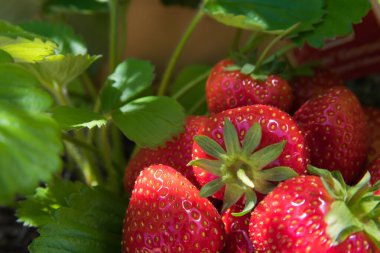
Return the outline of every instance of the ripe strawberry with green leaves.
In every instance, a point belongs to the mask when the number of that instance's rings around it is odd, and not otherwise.
[[[366,115],[368,122],[368,130],[370,137],[370,149],[368,155],[368,161],[370,162],[374,161],[375,158],[380,155],[380,109],[372,107],[364,107],[364,111]]]
[[[239,68],[232,59],[224,59],[218,63],[213,67],[206,83],[206,96],[209,112],[212,114],[218,113],[224,110],[255,104],[263,104],[275,106],[285,111],[289,110],[292,104],[293,98],[292,90],[287,81],[276,75],[268,75],[264,77],[256,76],[253,74],[254,66],[250,64],[246,64]]]
[[[140,149],[137,153],[129,162],[125,170],[124,183],[125,191],[129,193],[132,191],[134,183],[140,172],[145,168],[153,164],[163,164],[175,168],[194,184],[197,184],[192,169],[186,165],[191,160],[192,154],[193,138],[201,125],[202,125],[207,116],[189,116],[186,120],[184,131],[171,140],[166,142],[164,146],[156,149],[144,148]]]
[[[227,110],[210,117],[200,129],[194,138],[193,155],[194,160],[189,164],[193,166],[195,176],[202,187],[201,192],[202,197],[212,196],[224,200],[223,210],[229,208],[243,196],[245,196],[245,207],[242,213],[249,212],[254,206],[257,201],[257,197],[267,194],[276,187],[274,183],[306,172],[306,166],[308,162],[308,155],[303,136],[294,120],[286,113],[274,107],[265,105],[253,105]]]
[[[304,103],[308,100],[322,93],[328,89],[335,86],[344,86],[343,80],[329,70],[318,68],[314,69],[312,75],[305,75],[299,76],[290,81],[289,82],[293,90],[294,97],[293,108],[294,112],[296,110]]]
[[[143,170],[137,179],[132,194],[126,213],[123,230],[122,249],[124,253],[131,252],[221,252],[224,245],[224,230],[220,215],[210,201],[199,196],[199,191],[195,186],[176,170],[168,166],[162,165],[153,165]]]
[[[225,226],[226,238],[225,240],[226,244],[225,248],[223,249],[223,253],[253,253],[254,249],[249,237],[248,226],[249,228],[250,212],[242,216],[234,216],[233,213],[239,213],[244,209],[244,205],[240,203],[237,203],[230,208],[229,208],[224,212],[222,214],[222,220]]]
[[[311,164],[331,170],[340,170],[347,183],[354,183],[362,174],[362,169],[366,159],[369,146],[369,137],[366,118],[362,106],[354,94],[347,88],[340,86],[331,88],[316,97],[309,100],[298,109],[294,116],[295,119],[305,134],[310,151],[310,156]]]
[[[315,168],[310,165],[309,172],[317,175],[304,175],[287,180],[281,183],[259,203],[252,213],[249,226],[250,237],[256,252],[264,252],[283,253],[287,252],[302,253],[312,252],[325,253],[370,253],[380,253],[380,222],[378,218],[380,211],[379,198],[373,194],[380,187],[380,183],[374,186],[369,186],[370,176],[368,172],[354,187],[346,185],[341,174],[337,172],[330,173],[329,171]]]

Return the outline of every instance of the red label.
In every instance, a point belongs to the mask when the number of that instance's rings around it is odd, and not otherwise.
[[[301,49],[294,50],[290,56],[292,62],[298,65],[309,62],[318,61],[325,67],[335,72],[344,79],[353,79],[380,72],[380,25],[376,11],[371,11],[363,20],[363,22],[354,26],[354,32],[349,36],[326,41],[325,46],[321,49],[316,49],[306,46]]]

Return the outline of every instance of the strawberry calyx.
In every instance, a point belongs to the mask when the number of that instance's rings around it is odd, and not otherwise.
[[[328,212],[325,217],[325,221],[327,225],[327,233],[335,246],[336,245],[342,242],[352,234],[361,231],[371,238],[375,244],[380,250],[380,243],[378,239],[380,236],[380,221],[379,217],[380,213],[380,196],[375,195],[375,193],[380,187],[380,181],[373,185],[370,184],[370,174],[368,171],[357,184],[353,186],[350,186],[345,183],[340,172],[336,171],[331,172],[326,170],[320,169],[310,165],[308,167],[309,173],[320,176],[323,184],[325,188],[332,198],[334,199]]]
[[[276,186],[275,182],[279,182],[298,175],[294,170],[289,167],[282,166],[267,168],[266,167],[280,156],[285,146],[286,141],[284,141],[269,145],[256,151],[261,141],[262,131],[260,124],[256,123],[249,129],[241,143],[240,143],[236,129],[232,123],[225,117],[223,130],[224,136],[225,149],[215,141],[209,137],[201,135],[195,136],[194,140],[203,151],[214,159],[197,159],[190,162],[189,165],[197,166],[219,177],[218,178],[204,185],[200,192],[201,197],[208,197],[219,191],[225,186],[222,211],[224,211],[237,202],[241,197],[245,196],[245,208],[239,213],[233,213],[234,216],[241,216],[251,211],[257,202],[257,198],[256,191],[265,195],[272,191]]]

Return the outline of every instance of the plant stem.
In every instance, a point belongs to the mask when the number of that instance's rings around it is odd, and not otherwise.
[[[172,74],[175,66],[183,49],[191,35],[201,20],[204,15],[202,8],[200,8],[191,21],[185,32],[180,40],[171,57],[165,71],[163,75],[163,77],[158,89],[158,95],[165,95]]]
[[[115,68],[117,64],[117,50],[118,40],[117,31],[118,25],[117,27],[118,15],[118,0],[109,0],[110,18],[110,22],[109,20],[110,25],[109,30],[110,28],[109,39],[109,72],[111,73]]]
[[[238,51],[239,49],[240,41],[242,34],[243,30],[239,28],[237,28],[235,32],[234,38],[232,43],[231,46],[231,51]]]
[[[178,91],[171,97],[177,100],[187,93],[187,92],[200,82],[208,77],[210,73],[210,71],[206,71],[206,72],[200,75],[186,84]]]
[[[65,146],[69,155],[73,157],[76,162],[81,170],[85,179],[85,182],[89,185],[96,185],[103,180],[102,179],[99,172],[96,168],[93,160],[93,156],[87,151],[83,151],[83,154],[74,144],[67,142],[65,142]],[[67,98],[66,90],[64,85],[60,85],[55,83],[51,86],[54,87],[51,91],[55,96],[57,101],[59,105],[69,106],[71,103],[68,97]],[[82,131],[75,133],[83,143],[84,135]]]
[[[283,38],[289,34],[300,25],[297,23],[286,30],[281,34],[278,36],[273,40],[270,43],[263,51],[260,55],[260,56],[256,64],[256,69],[258,69],[264,61],[266,58],[269,52],[273,47],[275,45]]]
[[[81,73],[80,79],[83,86],[88,95],[90,96],[92,101],[96,101],[97,96],[97,92],[94,86],[92,81],[86,72],[85,71],[82,75]]]

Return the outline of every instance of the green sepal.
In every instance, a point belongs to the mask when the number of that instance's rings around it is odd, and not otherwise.
[[[350,198],[350,200],[349,205],[359,200],[363,197],[364,193],[365,195],[371,187],[370,184],[370,173],[367,171],[365,174],[357,184],[352,187],[349,188],[348,191]]]
[[[241,68],[239,66],[235,65],[229,65],[231,66],[224,67],[223,70],[226,71],[230,72],[235,71],[240,71]]]
[[[235,154],[240,152],[241,150],[241,148],[239,138],[236,130],[233,124],[226,118],[224,120],[224,139],[227,153],[230,155],[235,155]]]
[[[362,230],[362,223],[355,217],[347,206],[345,202],[340,200],[336,201],[331,204],[330,210],[325,217],[325,221],[328,225],[326,231],[333,243],[335,245],[343,241],[353,232],[357,232]]]
[[[372,239],[372,241],[380,251],[380,239],[379,241],[380,235],[380,225],[373,220],[371,220],[367,222],[364,228],[365,233]]]
[[[380,189],[380,180],[378,181],[374,184],[372,186],[370,191],[374,192]]]
[[[200,135],[194,137],[194,141],[199,145],[199,147],[209,155],[215,158],[222,159],[226,154],[226,152],[217,142],[210,138],[206,136]]]
[[[246,215],[248,213],[250,213],[255,206],[257,202],[257,196],[254,190],[249,189],[245,191],[245,206],[243,210],[241,212],[237,213],[232,213],[232,216],[239,217]]]
[[[238,179],[247,186],[253,189],[255,186],[251,179],[249,178],[243,169],[238,169],[237,174]]]
[[[243,65],[240,71],[243,74],[248,75],[252,74],[256,67],[255,66],[255,65],[248,63],[247,63]]]
[[[340,181],[333,177],[332,173],[330,171],[318,168],[314,166],[310,165],[308,165],[307,169],[310,174],[316,175],[321,177],[321,180],[325,188],[329,194],[331,196],[335,199],[344,200],[347,194],[346,193],[345,189],[340,182]]]
[[[268,75],[264,74],[252,74],[250,75],[252,79],[260,81],[265,81],[268,77]]]
[[[286,142],[287,141],[281,141],[281,142],[270,145],[263,148],[257,151],[250,156],[250,161],[258,168],[263,168],[275,160],[280,156],[284,149]]]
[[[259,145],[261,141],[262,135],[262,131],[261,126],[257,123],[255,123],[249,130],[246,135],[242,143],[242,154],[246,156],[249,156]]]
[[[244,190],[240,185],[236,184],[226,184],[226,190],[225,188],[223,203],[222,212],[229,208],[233,205],[243,196]]]
[[[260,180],[261,181],[255,180],[254,182],[255,186],[255,190],[260,193],[265,195],[270,193],[276,186],[276,185],[268,181]]]
[[[219,176],[222,176],[222,172],[220,169],[221,165],[222,167],[223,162],[219,160],[218,160],[199,159],[195,160],[194,160],[188,163],[188,166],[196,166],[201,168],[212,174]]]
[[[269,169],[261,170],[259,173],[261,178],[265,179],[266,180],[277,182],[283,181],[294,177],[298,176],[298,173],[293,170],[292,168],[285,166],[277,166],[279,167],[274,167]]]
[[[222,179],[223,178],[218,178],[212,181],[211,181],[203,186],[200,191],[200,196],[204,198],[210,197],[211,196],[222,188],[225,184]]]

